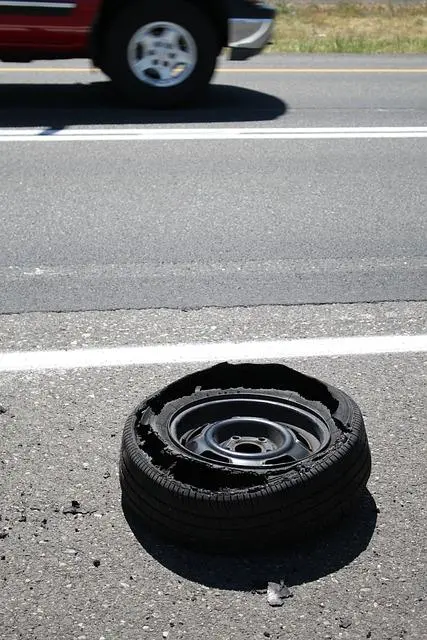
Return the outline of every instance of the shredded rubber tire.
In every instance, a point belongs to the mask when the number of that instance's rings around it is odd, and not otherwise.
[[[207,548],[222,552],[245,548],[264,547],[312,534],[331,525],[348,512],[366,487],[371,468],[371,457],[361,411],[353,400],[343,392],[282,365],[235,365],[223,364],[180,380],[139,405],[127,420],[123,434],[120,462],[120,476],[123,506],[129,520],[139,530],[147,528],[163,537],[189,546]],[[248,396],[263,399],[274,399],[299,410],[308,412],[328,428],[330,438],[326,446],[301,461],[280,463],[270,467],[235,466],[220,463],[215,460],[203,459],[182,447],[171,435],[170,426],[174,416],[185,409],[208,401]],[[261,379],[268,383],[275,382],[273,387],[262,388]],[[248,386],[229,385],[241,380]],[[218,388],[218,381],[223,381],[227,388]]]

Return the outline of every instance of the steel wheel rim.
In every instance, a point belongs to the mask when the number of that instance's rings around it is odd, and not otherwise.
[[[129,42],[127,52],[128,63],[131,70],[138,79],[153,87],[166,88],[178,85],[185,81],[193,72],[197,63],[197,47],[193,37],[185,28],[174,23],[161,21],[150,23],[137,30]]]
[[[330,430],[326,421],[317,413],[303,406],[278,398],[263,397],[254,395],[230,395],[210,398],[196,402],[173,415],[168,426],[170,437],[180,449],[205,462],[217,463],[233,467],[268,467],[293,465],[317,454],[330,443]]]

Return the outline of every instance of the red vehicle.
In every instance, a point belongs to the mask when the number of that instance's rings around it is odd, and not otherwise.
[[[275,11],[259,0],[0,0],[0,61],[26,62],[39,59],[90,58],[113,82],[127,99],[144,106],[167,107],[178,105],[195,98],[209,83],[214,71],[217,58],[223,47],[230,47],[232,59],[245,59],[261,51],[270,40]]]

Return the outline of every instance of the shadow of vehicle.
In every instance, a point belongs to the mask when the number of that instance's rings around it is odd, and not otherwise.
[[[265,589],[269,581],[276,582],[283,580],[288,587],[312,581],[335,572],[349,564],[367,548],[375,529],[377,514],[376,504],[371,494],[366,490],[354,509],[340,524],[316,537],[281,548],[271,552],[221,556],[188,550],[159,540],[147,531],[140,530],[134,522],[124,503],[122,505],[125,517],[130,527],[141,546],[154,558],[168,569],[191,581],[211,587],[228,590],[249,591]]]
[[[284,114],[288,108],[283,101],[270,95],[249,89],[224,85],[212,85],[204,99],[196,106],[183,109],[158,111],[140,109],[124,105],[116,95],[110,82],[95,82],[90,84],[0,84],[0,127],[46,127],[59,130],[74,125],[178,124],[223,123],[273,120]]]

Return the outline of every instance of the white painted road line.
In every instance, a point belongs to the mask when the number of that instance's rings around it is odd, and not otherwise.
[[[176,363],[191,363],[233,361],[254,361],[298,358],[352,356],[427,352],[427,335],[406,335],[338,337],[288,340],[282,341],[259,341],[235,343],[228,342],[191,344],[159,345],[136,347],[100,348],[56,351],[0,352],[0,373],[11,372],[75,369],[105,367],[120,367],[136,365],[156,365]]]
[[[355,139],[380,138],[384,139],[401,138],[427,138],[427,127],[355,127],[317,128],[167,128],[145,128],[129,129],[121,127],[113,129],[100,128],[92,129],[72,129],[58,130],[38,128],[26,129],[12,128],[0,129],[0,142],[44,142],[111,141],[163,141],[186,140],[206,140],[285,139],[289,140],[310,139]]]

